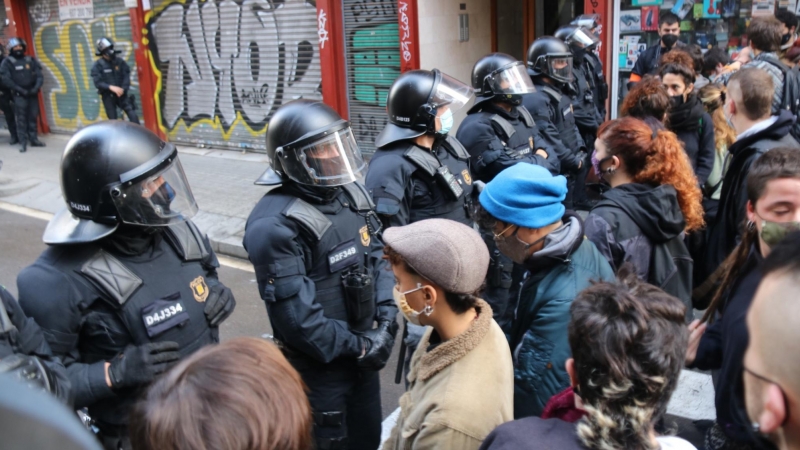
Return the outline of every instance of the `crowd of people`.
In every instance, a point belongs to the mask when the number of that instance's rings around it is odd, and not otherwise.
[[[586,15],[531,44],[525,63],[496,52],[475,63],[470,86],[436,69],[409,71],[395,79],[387,98],[388,123],[376,139],[377,151],[367,165],[347,121],[322,102],[302,99],[286,103],[271,116],[266,138],[270,166],[255,183],[274,187],[252,208],[243,239],[275,339],[238,338],[219,343],[219,325],[233,313],[237,301],[216,274],[219,263],[207,239],[190,219],[198,210],[175,147],[131,122],[109,121],[82,128],[68,143],[60,168],[65,208],[49,222],[43,238],[49,248],[17,277],[19,302],[0,289],[0,372],[33,388],[16,392],[33,400],[16,403],[0,388],[0,410],[21,411],[45,391],[82,415],[104,449],[444,449],[695,449],[691,443],[670,434],[665,411],[684,367],[714,372],[716,419],[705,435],[705,449],[800,449],[799,308],[791,306],[800,284],[800,145],[795,138],[796,110],[786,98],[791,80],[797,18],[784,15],[752,19],[747,31],[751,46],[731,61],[722,49],[702,50],[679,43],[678,18],[666,12],[659,17],[660,41],[638,59],[619,119],[605,120],[608,89],[597,55],[596,21]],[[381,443],[380,371],[386,366],[402,327],[397,376],[406,383],[397,421],[387,441]],[[16,439],[30,428],[12,420],[0,424],[1,436]],[[88,442],[76,418],[59,442]],[[454,113],[465,108],[468,117],[454,130]],[[33,417],[27,422],[47,426],[47,417]]]

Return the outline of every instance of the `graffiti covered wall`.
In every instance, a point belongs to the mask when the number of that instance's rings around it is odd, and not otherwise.
[[[348,98],[350,106],[350,120],[357,140],[363,151],[374,152],[374,139],[386,125],[388,118],[385,110],[387,94],[392,83],[400,74],[400,59],[398,25],[397,0],[344,0],[345,41],[347,56]]]
[[[155,93],[160,125],[171,140],[201,145],[261,149],[265,147],[264,137],[269,118],[282,103],[299,98],[321,99],[321,80],[316,9],[314,2],[302,0],[179,0],[160,3],[147,22],[153,61],[159,80]]]
[[[95,19],[59,22],[58,0],[38,0],[27,4],[36,54],[43,68],[44,83],[42,88],[48,122],[53,131],[71,132],[96,121],[108,119],[90,76],[91,68],[96,58],[94,54],[94,42],[104,36],[110,37],[115,43],[115,47],[131,68],[131,92],[139,100],[138,83],[131,39],[130,18],[122,0],[94,2]]]

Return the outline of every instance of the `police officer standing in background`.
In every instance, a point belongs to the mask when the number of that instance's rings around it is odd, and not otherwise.
[[[68,142],[61,161],[61,188],[67,206],[48,223],[42,240],[50,247],[17,277],[20,305],[41,327],[53,352],[64,360],[73,389],[75,408],[87,407],[99,430],[99,437],[106,449],[131,448],[127,429],[129,410],[143,388],[172,364],[205,345],[219,342],[218,325],[233,312],[235,301],[230,290],[217,280],[218,261],[207,239],[190,220],[198,209],[174,147],[139,125],[118,121],[103,121],[79,130]]]
[[[576,178],[583,167],[586,156],[586,148],[575,121],[571,95],[573,89],[568,85],[573,82],[573,57],[567,45],[556,37],[546,36],[537,39],[532,43],[528,51],[528,71],[538,92],[523,96],[523,105],[531,112],[542,136],[554,149],[561,164],[561,173],[568,179],[568,191],[564,204],[567,209],[573,209],[573,195]]]
[[[11,90],[13,98],[14,112],[16,123],[17,137],[21,146],[19,152],[26,152],[28,143],[34,147],[42,147],[46,145],[37,139],[37,121],[39,113],[38,93],[43,83],[42,71],[39,62],[33,57],[25,54],[27,45],[23,39],[13,36],[8,42],[6,47],[10,54],[0,63],[0,80],[5,88]]]
[[[599,112],[604,122],[606,115],[606,103],[609,93],[609,87],[605,79],[602,62],[597,53],[598,50],[601,28],[599,21],[599,15],[595,14],[586,14],[576,17],[570,24],[588,29],[598,39],[598,43],[589,47],[585,55],[585,62],[589,71],[593,76],[595,93],[594,98]]]
[[[473,96],[473,88],[435,69],[410,71],[398,76],[390,89],[387,100],[388,123],[375,139],[377,150],[370,162],[365,184],[374,199],[376,210],[385,227],[400,226],[430,218],[450,219],[471,226],[470,212],[472,199],[473,180],[469,165],[470,155],[460,142],[449,134],[454,123],[454,112],[466,106]],[[404,372],[408,373],[411,357],[424,331],[424,327],[405,323],[403,344],[400,354]]]
[[[523,63],[506,54],[494,53],[483,57],[474,65],[472,73],[472,85],[476,92],[476,102],[458,129],[457,140],[463,144],[469,153],[472,172],[476,180],[487,183],[503,170],[520,162],[525,162],[542,166],[549,169],[554,174],[559,174],[560,163],[552,148],[545,144],[529,111],[521,104],[523,95],[536,92]],[[508,294],[512,283],[512,273],[513,261],[498,250],[495,243],[492,230],[482,230],[481,234],[490,251],[491,261],[487,277],[484,298],[491,306],[496,321],[503,327],[508,304],[513,294]],[[520,267],[518,273],[520,279],[525,269]]]
[[[101,96],[108,119],[117,120],[117,107],[124,111],[130,122],[140,124],[136,111],[133,97],[128,94],[130,86],[130,69],[125,60],[116,56],[120,51],[114,49],[114,44],[109,38],[104,37],[96,42],[96,56],[102,56],[95,61],[91,71],[91,75],[95,86]]]
[[[396,309],[393,298],[394,277],[383,257],[383,245],[379,238],[380,224],[367,191],[358,179],[367,168],[348,123],[322,102],[302,99],[286,103],[277,110],[269,122],[266,140],[271,166],[255,183],[262,185],[280,185],[266,194],[256,205],[247,220],[243,244],[255,269],[259,292],[265,303],[276,341],[292,365],[298,370],[309,390],[308,397],[314,413],[316,449],[375,449],[380,445],[381,415],[379,372],[389,359],[397,330]]]
[[[4,85],[4,83],[0,82],[0,111],[2,111],[11,137],[9,144],[11,145],[15,145],[19,143],[16,126],[16,121],[14,113],[14,109],[12,91]],[[2,67],[2,61],[7,57],[5,47],[0,47],[0,67]]]
[[[596,91],[594,76],[587,61],[587,54],[592,53],[591,49],[600,41],[587,29],[572,25],[565,25],[556,30],[555,36],[567,44],[573,56],[573,72],[574,82],[570,84],[574,90],[573,103],[575,122],[587,148],[587,156],[581,169],[576,176],[574,194],[574,208],[589,211],[591,207],[586,190],[586,179],[591,162],[588,158],[594,147],[594,142],[598,128],[604,120],[597,108],[594,96]]]

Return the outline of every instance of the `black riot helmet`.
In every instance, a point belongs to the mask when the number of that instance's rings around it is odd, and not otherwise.
[[[396,79],[390,89],[387,99],[387,110],[389,117],[389,122],[376,138],[375,145],[380,148],[397,141],[418,137],[426,133],[437,134],[436,120],[438,116],[443,124],[439,134],[446,134],[452,124],[452,114],[465,106],[473,98],[473,92],[471,87],[441,72],[437,69],[430,70],[416,70],[405,72]]]
[[[274,114],[269,122],[266,137],[267,153],[270,159],[270,167],[256,180],[255,184],[264,185],[281,184],[288,179],[300,184],[312,186],[331,187],[343,185],[356,181],[367,168],[348,121],[341,118],[337,112],[318,100],[298,99],[282,105]]]
[[[526,71],[525,65],[508,54],[500,53],[493,53],[480,58],[473,67],[471,81],[476,93],[476,104],[494,99],[514,105],[521,105],[522,95],[535,92],[533,84]]]
[[[565,25],[556,30],[555,37],[567,44],[576,62],[582,63],[587,52],[591,51],[599,43],[599,39],[592,32],[585,28],[575,25]]]
[[[195,215],[198,208],[181,165],[176,147],[164,141],[142,126],[128,122],[114,120],[92,124],[76,132],[66,145],[61,162],[61,185],[66,207],[52,219],[45,230],[44,243],[61,244],[91,242],[113,233],[121,223],[142,226],[164,226],[185,221]]]
[[[601,31],[600,26],[600,14],[584,14],[578,16],[570,22],[570,24],[586,28],[598,38]]]
[[[101,56],[105,54],[109,56],[113,56],[118,53],[120,53],[120,51],[115,50],[113,41],[109,38],[103,37],[96,42],[96,49],[95,56]]]
[[[529,48],[527,58],[528,73],[532,76],[545,76],[550,78],[555,81],[562,83],[569,83],[573,81],[572,69],[573,63],[573,57],[568,46],[564,42],[557,38],[552,36],[544,36],[535,40]]]
[[[12,54],[13,48],[18,46],[22,46],[22,51],[25,52],[27,48],[27,44],[26,44],[25,40],[19,37],[13,37],[8,40],[6,47],[9,54]]]

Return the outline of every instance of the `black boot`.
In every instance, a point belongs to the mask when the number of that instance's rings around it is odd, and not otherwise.
[[[19,150],[20,153],[23,153],[27,151],[27,143],[22,143],[22,144]]]
[[[11,145],[15,145],[19,143],[19,141],[17,137],[16,136],[12,136],[10,141],[9,144]]]
[[[44,143],[37,139],[34,139],[30,141],[30,145],[33,147],[45,147],[45,143]]]

